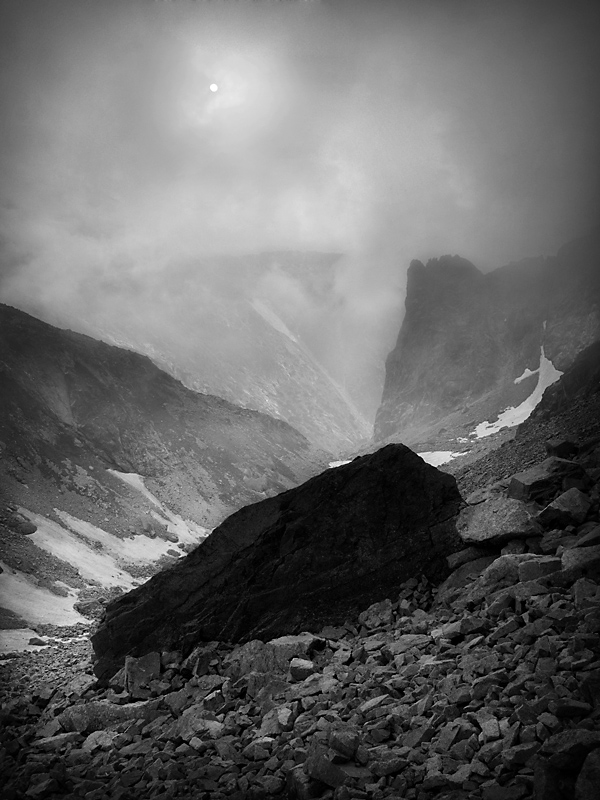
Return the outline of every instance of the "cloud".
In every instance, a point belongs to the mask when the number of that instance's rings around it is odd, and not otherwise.
[[[595,3],[521,2],[338,2],[179,3],[53,0],[37,3],[1,0],[3,21],[0,95],[5,123],[0,144],[1,221],[0,298],[18,305],[33,305],[57,316],[77,302],[85,312],[101,313],[103,306],[168,281],[173,265],[217,254],[289,249],[343,252],[336,267],[337,341],[368,344],[380,359],[397,331],[404,272],[410,260],[456,251],[487,269],[514,259],[552,250],[593,223],[598,211],[598,14]],[[281,303],[310,302],[293,287],[270,287]]]

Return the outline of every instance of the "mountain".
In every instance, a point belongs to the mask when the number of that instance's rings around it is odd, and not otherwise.
[[[470,262],[457,256],[447,256],[427,262],[413,261],[408,272],[406,310],[396,346],[387,358],[385,384],[375,423],[375,441],[399,440],[414,446],[428,441],[452,445],[459,437],[482,436],[495,429],[491,425],[506,409],[518,409],[523,402],[524,419],[547,386],[571,365],[579,352],[600,337],[600,234],[596,232],[566,245],[553,257],[530,259],[483,274]]]
[[[108,607],[105,619],[92,639],[99,657],[98,674],[115,671],[126,654],[142,655],[152,650],[190,650],[198,641],[263,639],[329,624],[340,624],[359,609],[395,590],[399,583],[420,571],[433,580],[446,574],[445,556],[456,548],[457,537],[454,519],[462,502],[453,478],[432,468],[403,445],[392,445],[317,476],[297,488],[244,508],[227,519],[203,543],[172,568],[164,571]]]
[[[157,568],[155,561],[169,563],[199,542],[215,524],[242,506],[297,485],[326,466],[330,455],[313,447],[304,436],[282,420],[236,406],[220,398],[194,392],[157,367],[148,358],[66,330],[57,329],[18,310],[0,304],[0,530],[0,559],[13,571],[2,574],[0,580],[12,584],[0,603],[3,607],[31,595],[35,587],[43,591],[30,611],[38,616],[68,593],[72,609],[74,592],[89,585],[128,588]],[[70,621],[83,621],[78,615],[68,615]]]
[[[341,332],[336,329],[340,299],[336,289],[336,265],[341,255],[328,253],[275,252],[233,257],[217,257],[169,265],[169,280],[147,268],[140,279],[126,274],[117,286],[105,286],[100,278],[80,307],[74,306],[49,319],[108,342],[149,356],[156,364],[194,390],[223,397],[231,403],[258,410],[288,422],[318,446],[336,453],[351,450],[356,442],[370,437],[373,402],[366,411],[358,406],[362,402],[344,387],[346,381],[339,353]],[[362,393],[377,391],[378,381],[369,379],[380,367],[365,357],[367,372]],[[43,310],[32,309],[37,316],[43,316]]]

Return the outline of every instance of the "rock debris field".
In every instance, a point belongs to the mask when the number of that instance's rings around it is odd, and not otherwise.
[[[396,595],[376,603],[342,626],[237,645],[205,641],[190,652],[152,652],[137,658],[127,657],[122,669],[102,684],[93,675],[91,648],[84,640],[9,659],[1,668],[3,689],[1,768],[4,798],[195,798],[201,800],[284,798],[451,800],[597,800],[600,783],[600,449],[597,443],[552,442],[545,461],[469,496],[456,524],[465,547],[448,558],[451,576],[437,588],[418,576],[402,583]]]

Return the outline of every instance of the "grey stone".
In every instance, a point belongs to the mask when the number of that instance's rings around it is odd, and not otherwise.
[[[141,719],[149,721],[161,715],[159,708],[159,700],[140,701],[123,705],[117,705],[105,700],[99,700],[70,706],[61,713],[58,718],[64,730],[69,731],[90,732],[107,728],[111,725],[129,720]]]
[[[541,511],[537,516],[537,520],[546,528],[564,528],[568,525],[573,524],[577,525],[583,523],[591,505],[589,497],[577,488],[571,488],[561,494]]]
[[[600,731],[591,731],[580,729],[571,729],[553,735],[543,743],[540,753],[547,758],[551,765],[559,769],[576,771],[581,767],[588,754],[593,750],[600,748]]]
[[[160,656],[159,652],[151,652],[139,658],[135,658],[131,656],[126,656],[125,661],[125,690],[135,699],[147,699],[150,695],[149,683],[154,680],[159,678],[161,665]]]
[[[597,800],[600,787],[600,749],[596,749],[587,755],[577,779],[575,787],[575,800]]]
[[[562,567],[561,559],[548,556],[542,556],[522,562],[518,566],[519,581],[523,582],[536,580],[544,576],[561,569]]]
[[[290,677],[294,681],[302,681],[317,671],[316,670],[315,664],[309,660],[295,657],[290,661],[289,666]]]
[[[549,503],[561,491],[564,477],[577,478],[583,478],[586,474],[580,465],[571,461],[554,457],[546,459],[540,463],[512,476],[507,491],[508,497],[524,501],[533,501],[543,504]]]
[[[496,545],[517,538],[526,538],[539,532],[530,512],[524,503],[516,499],[497,496],[478,505],[468,507],[460,512],[457,523],[457,529],[461,538],[465,543],[475,545]]]

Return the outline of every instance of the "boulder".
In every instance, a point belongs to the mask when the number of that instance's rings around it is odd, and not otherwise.
[[[547,455],[565,459],[571,459],[578,455],[579,450],[579,446],[575,443],[567,439],[550,439],[545,442]]]
[[[74,705],[67,708],[57,718],[65,731],[91,732],[104,729],[108,727],[125,721],[142,719],[148,721],[155,719],[162,713],[159,709],[159,700],[140,701],[123,705],[118,705],[105,700],[98,700]]]
[[[576,488],[571,488],[561,494],[537,515],[537,519],[545,528],[564,528],[568,525],[574,524],[577,525],[583,523],[591,506],[591,501],[588,495]]]
[[[562,458],[550,457],[526,470],[516,474],[511,477],[507,491],[508,497],[524,501],[532,501],[546,505],[562,490],[564,478],[579,480],[585,478],[585,472],[579,464]]]
[[[592,572],[595,576],[600,570],[600,545],[597,545],[584,548],[573,548],[565,550],[562,555],[562,566],[564,570],[581,569],[586,573]]]
[[[597,800],[600,783],[600,750],[596,750],[589,753],[577,778],[575,789],[575,800]]]
[[[527,538],[538,532],[538,528],[525,504],[516,499],[508,498],[498,495],[476,505],[465,508],[460,513],[457,525],[459,534],[463,542],[470,545],[496,545],[517,538]]]
[[[160,654],[157,652],[150,652],[138,659],[128,656],[125,660],[125,690],[135,699],[147,699],[150,695],[149,682],[160,677]]]
[[[551,765],[559,769],[576,771],[580,769],[589,753],[600,748],[600,731],[593,731],[578,729],[572,729],[555,734],[546,740],[542,746],[540,754],[549,760]]]
[[[371,604],[394,595],[404,580],[422,573],[431,581],[438,581],[449,572],[444,558],[458,547],[455,519],[462,502],[454,478],[431,467],[406,447],[397,443],[315,477],[299,487],[244,508],[232,515],[190,554],[136,589],[111,603],[93,639],[98,676],[108,676],[120,667],[126,654],[138,657],[153,650],[181,649],[185,654],[201,641],[213,640],[238,642],[271,638],[308,629],[318,630],[325,624],[339,625]]]

